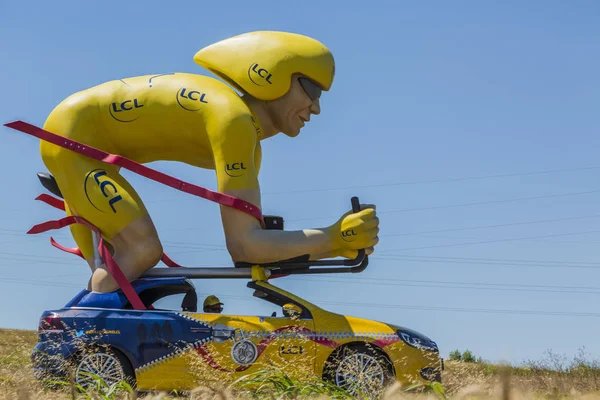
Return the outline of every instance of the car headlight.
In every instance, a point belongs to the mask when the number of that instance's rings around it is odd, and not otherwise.
[[[424,350],[433,351],[438,352],[438,347],[436,343],[425,336],[417,332],[411,330],[405,329],[398,329],[396,332],[399,337],[408,345],[412,347]]]

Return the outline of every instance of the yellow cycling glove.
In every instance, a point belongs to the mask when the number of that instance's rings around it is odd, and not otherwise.
[[[345,214],[333,225],[327,229],[329,235],[332,243],[332,251],[345,257],[350,258],[355,258],[359,249],[369,249],[372,253],[372,248],[378,243],[379,221],[375,209],[370,206],[362,206],[362,211],[356,213],[352,211]]]

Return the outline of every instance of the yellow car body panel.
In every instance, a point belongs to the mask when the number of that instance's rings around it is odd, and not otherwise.
[[[165,359],[154,361],[135,370],[138,389],[170,390],[174,388],[185,390],[210,382],[230,383],[245,376],[270,368],[280,368],[293,378],[320,378],[324,376],[325,366],[335,352],[344,347],[359,344],[367,344],[385,354],[393,366],[393,374],[398,382],[405,385],[439,378],[441,363],[438,350],[420,349],[406,343],[397,332],[398,327],[385,323],[328,312],[313,304],[265,281],[253,281],[253,288],[263,294],[276,294],[281,298],[302,308],[305,315],[295,319],[283,317],[238,316],[219,314],[180,312],[182,316],[206,324],[213,329],[212,339],[191,345]],[[439,377],[425,379],[422,373],[425,368]]]

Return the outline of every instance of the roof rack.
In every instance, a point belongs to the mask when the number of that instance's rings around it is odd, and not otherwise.
[[[255,279],[254,271],[257,268],[263,269],[267,280],[269,277],[306,274],[360,273],[365,270],[368,264],[368,256],[364,255],[364,250],[361,250],[357,258],[349,260],[339,260],[335,259],[327,260],[289,260],[266,264],[257,264],[240,267],[191,267],[169,268],[153,268],[142,275],[142,277],[186,277],[192,279]]]

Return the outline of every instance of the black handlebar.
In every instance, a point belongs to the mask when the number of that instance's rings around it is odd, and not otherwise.
[[[342,273],[359,273],[365,270],[368,265],[368,257],[365,253],[365,249],[360,249],[356,258],[352,259],[336,260],[309,260],[310,255],[306,255],[292,259],[264,264],[240,263],[235,264],[236,267],[248,267],[252,265],[258,265],[266,268],[270,270],[272,274],[281,274],[285,275],[296,274]],[[355,213],[360,212],[360,203],[358,197],[355,196],[351,198],[352,211]],[[312,268],[315,267],[322,267],[324,266],[334,267],[334,268]],[[342,266],[346,268],[336,267],[333,266]]]
[[[358,197],[354,196],[351,199],[351,203],[353,212],[356,213],[360,212],[360,203]]]

